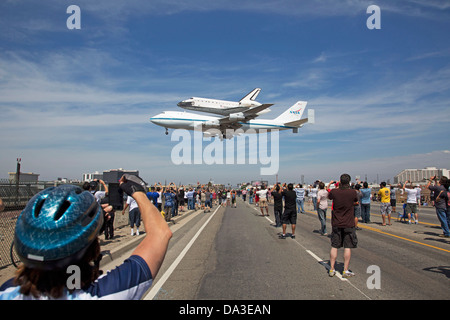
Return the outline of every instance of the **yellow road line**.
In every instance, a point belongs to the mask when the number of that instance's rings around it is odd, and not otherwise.
[[[418,244],[436,249],[441,251],[448,252],[450,253],[450,250],[445,249],[427,244],[425,243],[410,239],[406,238],[382,231],[376,228],[371,227],[359,224],[358,225],[359,227],[387,235],[400,239]],[[308,211],[304,210],[309,213],[316,214],[317,216],[317,212]],[[422,223],[436,226],[440,226],[439,225],[428,223]],[[376,216],[380,216],[382,215],[372,214]],[[330,218],[332,217],[328,217],[326,218]]]
[[[450,252],[450,250],[448,250],[438,247],[430,245],[425,243],[410,239],[406,238],[382,231],[376,228],[366,226],[362,225],[358,225],[359,227],[380,233],[404,240],[415,243],[425,246],[429,247],[446,252]]]
[[[432,226],[436,226],[440,227],[440,225],[432,223],[420,222],[419,220],[419,224],[429,225]],[[378,214],[376,214],[370,213],[371,216],[375,216],[382,217],[382,215]],[[398,219],[393,217],[392,216],[393,214],[391,214],[391,221],[393,219]]]

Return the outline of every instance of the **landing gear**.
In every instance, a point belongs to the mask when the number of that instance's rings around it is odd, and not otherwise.
[[[165,135],[169,135],[167,134],[169,133],[167,128],[166,127]]]

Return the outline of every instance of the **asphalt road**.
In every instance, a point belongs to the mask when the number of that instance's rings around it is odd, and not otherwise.
[[[339,250],[336,267],[338,274],[331,278],[328,274],[330,239],[318,233],[320,224],[316,214],[309,208],[307,214],[298,214],[296,238],[278,239],[281,228],[274,227],[273,208],[269,207],[269,217],[261,217],[259,209],[238,200],[238,208],[215,208],[209,213],[197,212],[172,227],[174,234],[163,265],[152,288],[144,299],[165,300],[333,300],[429,300],[450,299],[450,239],[437,237],[441,232],[433,209],[420,209],[419,225],[410,225],[399,222],[393,215],[391,226],[382,226],[377,204],[372,205],[372,224],[360,224],[361,230],[357,231],[358,248],[352,250],[350,268],[356,275],[346,280],[340,276],[343,266],[343,249]],[[329,209],[327,215],[328,231],[331,231]]]

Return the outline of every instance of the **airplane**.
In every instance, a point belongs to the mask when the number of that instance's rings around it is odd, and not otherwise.
[[[253,107],[259,106],[262,104],[255,100],[261,90],[260,88],[255,88],[238,102],[204,98],[194,97],[180,102],[176,105],[182,108],[195,111],[205,112],[222,115],[229,115],[233,113],[241,112]],[[260,111],[259,114],[270,112],[270,109],[267,108]]]
[[[298,129],[302,127],[305,123],[314,123],[314,109],[308,109],[308,118],[301,119],[304,110],[306,109],[307,101],[298,101],[276,118],[272,119],[262,119],[254,120],[260,111],[272,106],[274,104],[265,104],[223,117],[201,115],[187,112],[165,111],[150,118],[150,122],[166,128],[166,136],[168,133],[168,128],[194,130],[201,128],[205,136],[211,137],[216,136],[229,139],[234,136],[228,129],[234,129],[232,130],[242,129],[242,131],[237,131],[235,135],[243,133],[259,133],[261,129],[269,130],[273,129],[284,130],[292,129],[294,133],[298,133]],[[218,129],[216,130],[208,130],[210,129]]]

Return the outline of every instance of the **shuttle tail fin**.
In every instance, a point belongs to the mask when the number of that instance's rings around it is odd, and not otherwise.
[[[253,90],[240,100],[240,102],[245,101],[255,101],[256,97],[257,97],[261,90],[260,88],[256,88]]]

